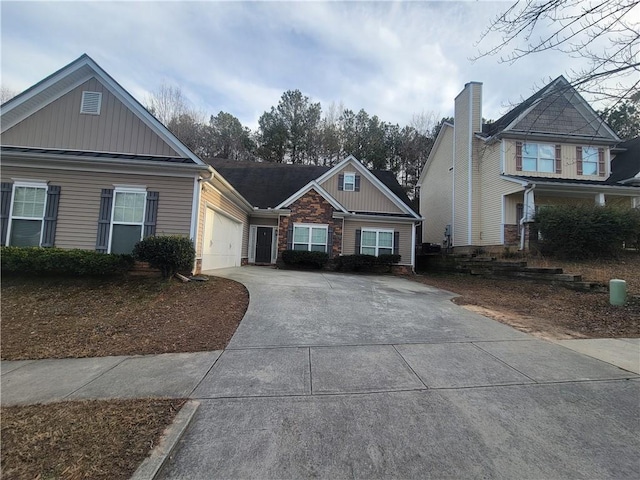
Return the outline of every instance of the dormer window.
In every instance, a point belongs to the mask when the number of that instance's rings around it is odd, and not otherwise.
[[[83,91],[82,94],[81,109],[81,113],[85,114],[100,115],[102,93],[100,92]]]
[[[524,143],[522,150],[522,155],[523,171],[553,173],[555,169],[555,150],[553,145],[546,144]]]
[[[360,176],[355,173],[350,172],[348,173],[340,174],[338,184],[338,190],[347,191],[354,191],[356,192],[360,190]]]
[[[598,175],[598,148],[586,146],[582,148],[582,175]]]

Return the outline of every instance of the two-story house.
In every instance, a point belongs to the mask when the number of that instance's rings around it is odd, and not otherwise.
[[[528,248],[529,228],[537,207],[544,205],[587,202],[601,204],[640,205],[640,188],[636,185],[617,181],[611,174],[611,164],[621,140],[562,75],[493,123],[482,124],[482,83],[469,82],[455,100],[453,124],[444,123],[420,176],[420,213],[425,219],[423,226],[423,242],[442,245],[462,251],[479,247],[516,246],[524,249]]]

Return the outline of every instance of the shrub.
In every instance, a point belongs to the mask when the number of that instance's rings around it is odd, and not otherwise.
[[[297,250],[286,250],[282,252],[282,259],[285,264],[289,266],[293,266],[310,267],[320,269],[328,262],[329,257],[326,252]]]
[[[151,267],[159,269],[161,271],[163,278],[168,278],[179,272],[190,273],[193,267],[195,259],[195,249],[192,241],[187,237],[176,235],[170,235],[168,236],[151,236],[144,239],[137,243],[134,248],[133,255],[136,260],[148,262]]]
[[[32,275],[63,275],[86,276],[101,276],[122,274],[131,269],[134,263],[133,257],[129,255],[106,254],[88,250],[32,247],[14,247],[9,246],[0,248],[2,273],[16,273]]]
[[[397,263],[401,260],[401,256],[396,254],[383,254],[377,257],[372,255],[356,254],[354,255],[344,255],[337,258],[337,269],[343,271],[374,271],[379,269],[379,267],[390,267],[392,264]]]
[[[623,248],[623,244],[637,244],[640,237],[640,210],[627,208],[607,207],[591,205],[560,205],[542,207],[536,215],[536,225],[541,235],[540,246],[541,253],[561,258],[574,259],[604,258],[617,256]]]

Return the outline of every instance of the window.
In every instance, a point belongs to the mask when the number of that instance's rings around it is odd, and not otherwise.
[[[117,190],[114,193],[111,225],[110,246],[109,253],[126,254],[131,253],[135,244],[142,239],[144,219],[145,219],[146,191],[142,190],[127,189]]]
[[[555,145],[530,143],[523,143],[522,148],[522,166],[523,171],[527,171],[551,173],[555,173]]]
[[[47,193],[47,188],[46,184],[15,184],[13,192],[13,199],[11,207],[11,217],[9,239],[8,244],[14,246],[41,246],[42,242],[42,235]]]
[[[343,190],[346,191],[355,191],[355,173],[345,173],[344,176]]]
[[[328,226],[324,225],[319,226],[299,224],[300,225],[294,225],[293,232],[293,243],[292,245],[294,250],[301,250],[326,252],[327,250]]]
[[[378,256],[384,254],[393,254],[393,242],[394,234],[393,230],[374,230],[362,229],[361,238],[361,244],[360,253],[363,254]]]
[[[598,148],[594,147],[582,147],[582,175],[598,175],[598,169],[599,157]]]

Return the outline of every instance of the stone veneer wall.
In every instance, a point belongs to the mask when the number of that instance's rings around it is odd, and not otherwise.
[[[293,223],[328,224],[333,231],[332,257],[338,256],[341,252],[343,219],[333,219],[334,208],[318,193],[312,189],[289,206],[291,213],[289,216],[280,216],[278,236],[278,259],[283,251],[287,249],[287,238],[289,225]]]

